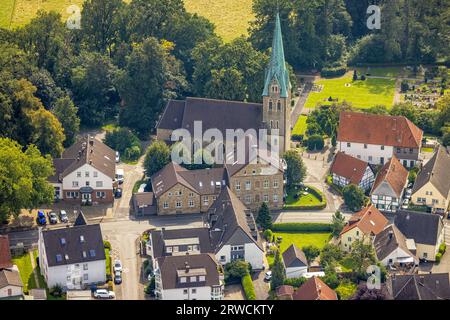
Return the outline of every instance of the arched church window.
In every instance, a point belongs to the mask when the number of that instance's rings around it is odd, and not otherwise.
[[[273,104],[272,100],[269,100],[269,109],[271,112],[273,108]]]
[[[276,129],[279,129],[279,122],[277,119],[276,124]]]
[[[277,101],[277,110],[280,111],[281,109],[281,102],[279,101]]]
[[[271,120],[270,123],[270,127],[272,130],[273,126],[273,120]]]

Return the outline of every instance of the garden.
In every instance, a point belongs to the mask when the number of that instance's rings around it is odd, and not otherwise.
[[[305,186],[296,188],[289,192],[285,200],[285,204],[284,209],[289,210],[303,210],[322,209],[326,207],[326,199],[321,191],[315,188],[310,186]]]

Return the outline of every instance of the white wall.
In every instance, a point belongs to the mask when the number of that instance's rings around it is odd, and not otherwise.
[[[306,266],[302,267],[296,267],[286,268],[286,277],[289,278],[297,278],[301,277],[304,273],[307,273],[308,267]]]
[[[109,177],[98,170],[92,166],[88,164],[84,164],[84,165],[73,172],[64,177],[63,182],[63,191],[70,190],[74,190],[78,191],[82,187],[86,186],[86,182],[89,182],[89,186],[93,188],[94,190],[99,189],[97,190],[113,189],[113,178]],[[103,181],[103,187],[96,187],[96,181]],[[73,187],[72,181],[78,181],[78,187]],[[77,172],[81,172],[81,177],[77,177]],[[85,177],[85,172],[89,172],[89,177]],[[94,177],[94,172],[97,172],[97,177]]]
[[[0,289],[0,298],[4,298],[12,296],[19,296],[23,294],[22,287],[12,286],[7,286],[5,287]],[[9,288],[11,290],[11,294],[9,296],[8,292]]]
[[[164,290],[166,289],[161,289],[161,300],[211,300],[211,294],[212,288],[208,286],[202,287],[181,288],[173,289]],[[183,294],[185,289],[188,290],[188,294]],[[197,293],[193,293],[193,289],[195,289]]]
[[[381,150],[381,145],[374,145],[368,144],[366,150],[363,143],[357,143],[351,142],[349,147],[347,147],[347,142],[343,142],[339,141],[338,144],[339,151],[343,152],[354,157],[373,164],[381,164],[380,159],[382,157],[384,157],[384,163],[388,162],[389,159],[393,156],[394,148],[391,146],[384,146],[384,150]],[[369,159],[369,156],[372,156],[372,159]]]
[[[264,265],[264,258],[263,260],[264,252],[254,243],[246,243],[244,247],[245,255],[244,260],[250,263],[253,269],[262,269]],[[215,255],[218,262],[223,265],[231,261],[231,245],[224,245]],[[225,256],[225,261],[221,260],[221,256]]]
[[[104,282],[106,281],[106,260],[97,260],[99,261],[84,262],[88,264],[88,270],[83,270],[83,263],[79,263],[79,268],[81,277],[83,284],[90,285],[88,284]],[[61,266],[48,267],[48,271],[46,276],[47,282],[48,287],[50,288],[55,285],[59,284],[66,288],[67,283],[68,269],[71,265],[63,265]],[[83,280],[83,275],[88,273],[88,281]]]
[[[396,248],[395,250],[391,252],[388,256],[381,261],[381,263],[385,266],[387,266],[389,263],[389,259],[392,259],[392,262],[393,264],[398,263],[398,258],[403,258],[410,257],[410,255],[400,248]],[[415,259],[418,264],[418,258],[415,258]]]

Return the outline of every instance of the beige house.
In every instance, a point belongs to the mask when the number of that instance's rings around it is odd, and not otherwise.
[[[352,244],[357,240],[363,241],[366,244],[371,244],[374,236],[381,232],[385,227],[387,225],[388,221],[378,209],[372,205],[363,209],[352,216],[341,232],[339,237],[340,249],[346,252],[351,252]]]
[[[434,214],[410,211],[399,211],[396,215],[394,221],[395,226],[400,230],[407,240],[412,241],[413,239],[416,249],[415,255],[420,259],[430,261],[435,261],[435,257],[439,250],[439,246],[444,242],[444,225],[441,216]]]
[[[440,146],[437,151],[433,156],[423,167],[416,179],[412,193],[412,202],[416,205],[426,205],[436,212],[445,212],[449,210],[450,194],[450,149]]]

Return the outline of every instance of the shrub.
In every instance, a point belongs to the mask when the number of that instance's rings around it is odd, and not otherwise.
[[[366,80],[366,76],[364,75],[362,75],[360,79],[362,80],[360,81],[365,81]]]
[[[353,73],[353,81],[357,81],[358,79],[358,77],[356,69],[355,69]]]
[[[273,237],[273,233],[270,229],[266,229],[268,230],[265,230],[263,234],[265,239],[268,241],[271,241]]]
[[[235,283],[241,280],[246,274],[250,272],[250,268],[249,263],[243,260],[235,260],[225,265],[224,270],[225,275],[224,276],[226,284]]]
[[[442,243],[439,248],[439,253],[441,253],[443,255],[445,253],[446,249],[446,244],[444,243]]]
[[[135,146],[137,145],[125,149],[124,155],[126,159],[133,161],[137,160],[140,156],[141,154],[141,150],[140,146]]]
[[[321,77],[336,77],[343,76],[347,71],[347,66],[345,65],[340,65],[342,66],[330,67],[324,67],[321,71]]]
[[[108,241],[103,241],[104,245],[104,248],[107,249],[111,250],[111,243]]]
[[[241,282],[244,290],[245,295],[247,300],[256,300],[256,296],[253,284],[251,277],[249,273],[248,273],[243,277]]]
[[[323,136],[316,134],[311,136],[308,139],[307,146],[309,151],[316,150],[322,150],[324,147],[324,140]]]
[[[302,134],[294,134],[291,136],[291,140],[293,141],[302,142],[304,138],[304,135]]]
[[[130,148],[135,147],[139,148],[139,155],[140,153],[140,141],[138,137],[132,133],[130,129],[124,128],[120,128],[112,131],[107,132],[104,139],[104,143],[113,149],[118,151],[126,157],[125,152],[126,154],[126,149]]]
[[[440,253],[437,253],[435,258],[435,262],[439,264],[441,260],[442,256],[442,253],[438,252]]]
[[[60,297],[62,295],[63,289],[62,291],[62,286],[58,284],[54,285],[51,289],[50,287],[49,293],[53,296],[56,297]]]
[[[331,224],[319,223],[275,223],[273,226],[272,230],[274,231],[281,232],[291,232],[289,231],[296,232],[331,232]]]
[[[299,287],[305,283],[307,279],[303,277],[298,277],[300,278],[286,278],[284,281],[284,285],[289,285],[295,287],[293,288],[297,288]]]
[[[409,84],[407,80],[403,80],[401,83],[401,92],[407,92],[409,89]]]
[[[357,289],[357,286],[353,283],[348,280],[343,280],[335,290],[341,301],[342,300],[347,300],[351,298],[355,293]]]

